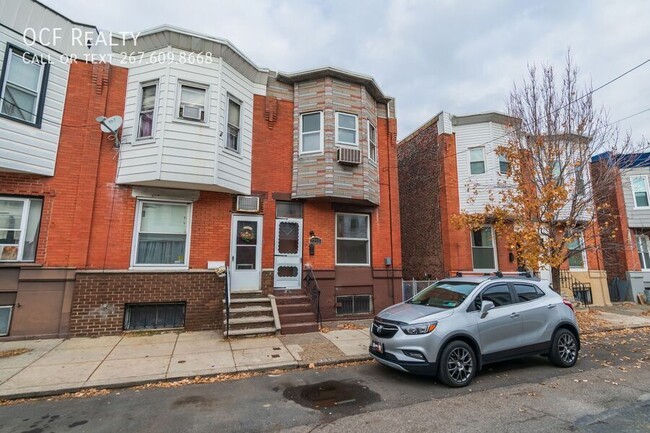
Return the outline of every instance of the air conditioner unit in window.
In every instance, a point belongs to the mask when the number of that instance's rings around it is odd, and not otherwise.
[[[199,121],[204,121],[204,108],[191,105],[181,105],[180,110],[180,117],[187,119]]]
[[[341,147],[337,149],[337,162],[341,164],[348,165],[359,165],[361,162],[361,151],[358,149]]]
[[[236,209],[239,212],[259,212],[259,197],[247,196],[237,196],[237,200]]]

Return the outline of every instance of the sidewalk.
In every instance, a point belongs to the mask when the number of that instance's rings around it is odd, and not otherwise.
[[[123,387],[150,382],[231,373],[277,369],[288,369],[370,359],[367,350],[369,342],[368,331],[370,320],[335,324],[327,323],[321,332],[270,337],[225,340],[219,331],[175,333],[171,332],[149,335],[128,334],[108,337],[14,341],[0,343],[0,399],[50,395],[90,388]],[[603,307],[596,309],[579,311],[578,316],[583,335],[611,330],[650,326],[650,316],[642,315],[648,308],[635,314],[622,314],[613,307]]]
[[[173,332],[149,335],[131,334],[107,337],[13,341],[0,343],[0,399],[58,394],[93,387],[121,387],[155,381],[199,376],[273,369],[287,369],[370,359],[367,352],[369,320],[350,326],[356,329],[335,329],[331,331],[271,337],[225,340],[219,331],[177,333]]]

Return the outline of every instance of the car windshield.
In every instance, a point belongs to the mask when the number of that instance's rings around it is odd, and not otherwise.
[[[441,281],[433,284],[420,292],[407,302],[408,303],[446,309],[454,308],[461,304],[478,284],[469,282],[459,281]]]

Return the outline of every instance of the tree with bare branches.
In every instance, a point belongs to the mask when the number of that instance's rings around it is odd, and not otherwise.
[[[508,127],[507,141],[494,149],[510,164],[506,174],[491,194],[491,199],[483,212],[476,214],[463,213],[455,218],[456,225],[476,229],[487,223],[493,224],[497,234],[505,237],[519,264],[526,269],[537,271],[542,267],[550,267],[554,289],[560,291],[560,266],[566,262],[581,262],[586,252],[601,249],[600,236],[610,236],[613,229],[607,223],[607,218],[600,218],[605,224],[598,225],[599,217],[611,210],[604,199],[617,174],[615,169],[591,172],[589,168],[593,156],[609,151],[614,155],[630,151],[630,136],[620,139],[616,124],[610,123],[606,109],[596,106],[593,100],[593,90],[589,85],[582,87],[569,52],[562,74],[557,74],[552,66],[529,66],[527,75],[520,84],[514,86],[507,103],[507,115],[518,120]]]

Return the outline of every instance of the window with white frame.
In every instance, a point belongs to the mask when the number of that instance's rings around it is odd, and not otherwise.
[[[185,84],[180,84],[180,91],[178,115],[179,119],[201,122],[206,122],[206,102],[207,88],[201,85]]]
[[[336,213],[336,261],[337,265],[370,265],[370,238],[369,215],[365,214]]]
[[[473,175],[486,173],[486,169],[484,151],[484,147],[469,148],[470,158],[470,173]]]
[[[641,268],[645,270],[650,269],[650,238],[646,235],[637,235],[636,238],[637,247]]]
[[[229,96],[228,101],[227,126],[228,133],[227,135],[226,148],[234,151],[239,152],[240,148],[240,133],[241,111],[241,103]]]
[[[138,139],[147,138],[152,138],[154,135],[154,115],[156,104],[157,89],[158,85],[156,81],[152,83],[144,83],[141,85],[140,96],[140,101],[138,121],[138,130],[137,137]]]
[[[315,112],[311,113],[306,113],[301,115],[300,124],[300,154],[318,153],[323,151],[323,133],[322,129],[323,119],[322,112]]]
[[[494,241],[494,234],[492,226],[486,226],[471,232],[472,248],[472,257],[473,269],[476,271],[492,271],[496,270],[496,245]]]
[[[1,102],[0,107],[0,113],[7,117],[36,126],[40,126],[42,115],[46,84],[49,64],[30,53],[21,50],[8,44],[6,50],[2,74],[2,81],[0,91]]]
[[[571,254],[568,260],[569,266],[572,269],[584,269],[586,263],[584,242],[582,236],[574,237],[570,242],[567,243],[567,248]]]
[[[34,261],[35,259],[43,200],[40,198],[29,198],[7,197],[0,196],[0,262],[13,261]]]
[[[351,114],[340,112],[336,112],[336,143],[341,145],[356,146],[358,145],[357,136],[358,138],[358,133],[357,116]]]
[[[650,205],[649,197],[648,178],[647,176],[631,176],[631,182],[632,190],[634,198],[634,203],[635,207],[649,207]]]
[[[191,204],[185,203],[139,200],[137,210],[136,232],[134,238],[134,266],[187,266],[188,262],[187,258],[188,254]]]
[[[377,162],[377,155],[376,134],[376,128],[372,123],[368,122],[368,158],[373,162]]]
[[[499,154],[498,156],[499,166],[499,170],[500,174],[507,174],[510,168],[510,164],[505,155]]]
[[[13,310],[13,305],[2,305],[0,308],[0,336],[5,336],[9,334],[10,327],[12,314]]]

